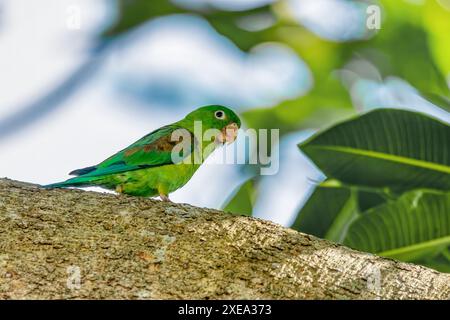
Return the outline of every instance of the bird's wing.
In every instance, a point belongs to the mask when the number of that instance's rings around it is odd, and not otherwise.
[[[179,163],[191,154],[193,149],[197,145],[194,135],[189,131],[178,126],[170,125],[156,130],[148,134],[131,145],[110,157],[96,166],[75,170],[70,174],[80,175],[84,177],[94,177],[106,175],[141,169],[151,167],[155,167],[175,163],[172,158],[172,154],[173,148],[181,141],[172,141],[172,135],[175,130],[180,129],[184,130],[183,140],[188,134],[190,141],[183,141],[188,146],[180,152]]]

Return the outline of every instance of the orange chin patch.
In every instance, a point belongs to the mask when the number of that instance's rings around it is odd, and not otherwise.
[[[237,137],[239,128],[237,124],[235,123],[231,123],[222,129],[220,134],[216,137],[216,140],[220,143],[224,143],[226,142],[231,143],[235,141]]]

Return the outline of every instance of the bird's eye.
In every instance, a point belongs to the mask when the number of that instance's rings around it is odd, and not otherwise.
[[[216,118],[221,120],[225,119],[225,113],[222,111],[220,110],[215,112],[215,116]]]

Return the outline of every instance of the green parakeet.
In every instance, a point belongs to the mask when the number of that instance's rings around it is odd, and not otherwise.
[[[69,174],[78,176],[65,181],[45,186],[51,188],[98,186],[121,193],[138,196],[160,196],[163,201],[170,201],[167,195],[186,184],[203,162],[216,148],[226,142],[231,143],[236,139],[238,130],[242,124],[239,118],[231,109],[217,105],[211,105],[202,107],[188,114],[184,119],[169,125],[164,126],[146,135],[126,148],[118,152],[97,165],[75,170]]]

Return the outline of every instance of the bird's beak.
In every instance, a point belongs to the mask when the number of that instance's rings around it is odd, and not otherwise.
[[[231,123],[222,129],[220,134],[218,135],[217,139],[220,143],[224,143],[226,142],[231,143],[235,141],[237,137],[239,128],[237,124],[235,123]]]

